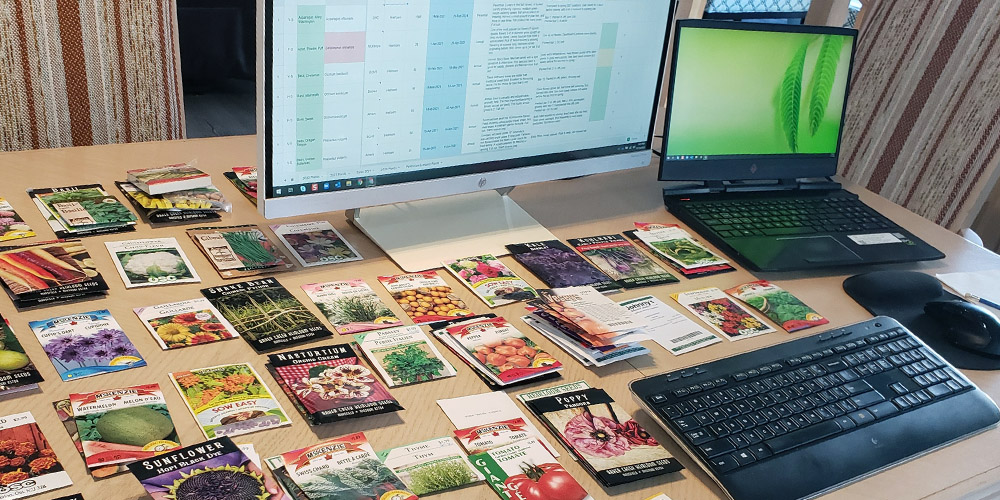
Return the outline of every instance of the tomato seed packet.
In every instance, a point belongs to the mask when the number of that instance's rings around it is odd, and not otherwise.
[[[515,418],[483,425],[479,425],[454,431],[455,436],[470,455],[480,453],[521,440],[529,438],[533,436],[524,419],[520,418]]]
[[[481,473],[486,477],[487,481],[499,497],[504,500],[516,498],[532,499],[593,500],[592,496],[563,468],[537,439],[529,438],[478,454],[470,455],[470,460]]]
[[[829,321],[789,292],[765,280],[759,280],[734,287],[725,291],[731,295],[741,300],[761,312],[788,332],[792,332],[829,323]]]

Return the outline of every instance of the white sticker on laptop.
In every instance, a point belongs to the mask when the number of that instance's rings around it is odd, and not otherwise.
[[[891,233],[872,233],[874,234],[852,235],[847,236],[858,245],[874,245],[896,243],[901,243],[906,240],[902,239]]]

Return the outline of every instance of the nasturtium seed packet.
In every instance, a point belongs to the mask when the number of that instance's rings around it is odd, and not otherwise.
[[[485,479],[469,462],[467,456],[451,437],[441,437],[377,452],[378,459],[396,474],[409,490],[416,495],[427,495],[476,483]]]
[[[739,299],[765,315],[788,332],[792,332],[829,323],[829,321],[789,292],[765,280],[759,280],[734,287],[726,290],[727,293]]]

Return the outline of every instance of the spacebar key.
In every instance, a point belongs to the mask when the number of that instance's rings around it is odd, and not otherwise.
[[[839,424],[833,420],[829,420],[803,429],[788,433],[764,442],[771,448],[774,455],[838,433],[842,430]]]
[[[814,229],[807,227],[780,227],[776,228],[765,228],[760,230],[767,236],[775,236],[790,235],[810,233],[814,232]]]

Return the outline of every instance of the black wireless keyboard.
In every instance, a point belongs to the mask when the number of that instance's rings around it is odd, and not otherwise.
[[[871,320],[698,366],[634,381],[630,388],[640,403],[734,500],[774,500],[808,498],[821,494],[908,459],[994,426],[1000,419],[1000,412],[994,402],[959,372],[890,317],[878,317]]]

